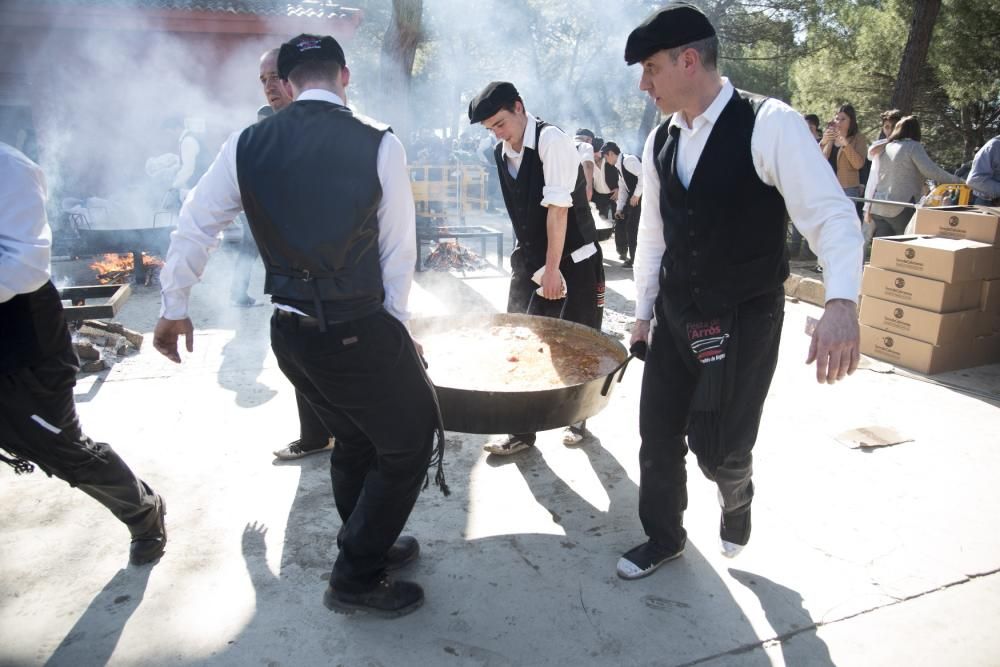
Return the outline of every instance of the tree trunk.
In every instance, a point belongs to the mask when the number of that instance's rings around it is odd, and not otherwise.
[[[423,0],[392,0],[393,12],[383,40],[381,63],[381,89],[382,103],[379,108],[385,119],[392,126],[396,134],[405,144],[409,144],[409,136],[412,124],[410,96],[411,83],[416,52],[423,39],[422,22]]]
[[[646,105],[643,112],[642,118],[638,132],[636,153],[641,156],[642,151],[648,136],[654,126],[657,116],[658,111],[652,99],[647,96]]]
[[[909,33],[901,61],[899,71],[889,107],[899,109],[906,116],[912,112],[919,75],[926,63],[932,32],[941,7],[941,0],[920,0],[913,3],[913,14]]]

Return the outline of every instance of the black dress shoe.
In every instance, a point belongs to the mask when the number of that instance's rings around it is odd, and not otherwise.
[[[161,557],[164,551],[167,540],[165,525],[166,506],[163,498],[157,493],[156,502],[158,515],[155,527],[146,534],[132,537],[129,562],[133,565],[143,565],[154,561]]]
[[[397,570],[414,561],[419,555],[420,551],[419,542],[412,536],[403,535],[398,538],[388,551],[386,557],[386,570]]]
[[[360,593],[349,593],[336,590],[331,583],[324,592],[323,603],[328,609],[341,613],[349,614],[359,611],[365,611],[386,618],[395,618],[411,613],[421,606],[424,600],[423,590],[417,583],[403,581],[394,581],[384,577],[373,589]]]

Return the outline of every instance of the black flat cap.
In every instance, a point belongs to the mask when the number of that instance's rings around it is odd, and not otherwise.
[[[629,66],[645,59],[661,50],[674,48],[700,40],[715,36],[716,32],[711,23],[702,11],[693,5],[685,2],[671,2],[662,9],[653,14],[631,32],[627,40],[624,57]]]
[[[499,82],[495,81],[488,84],[481,93],[470,101],[468,114],[471,124],[480,123],[494,115],[504,107],[508,106],[521,99],[517,90],[511,82]]]
[[[575,136],[580,137],[584,136],[590,138],[592,141],[595,137],[595,134],[590,130],[585,128],[581,128],[576,130]]]
[[[281,45],[277,59],[278,75],[283,79],[287,79],[290,72],[298,65],[307,61],[317,61],[334,62],[343,67],[347,65],[343,49],[333,37],[310,34],[301,34]]]

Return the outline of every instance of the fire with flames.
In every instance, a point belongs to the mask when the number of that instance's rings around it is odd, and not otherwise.
[[[129,281],[134,271],[134,261],[132,253],[118,254],[109,252],[89,266],[96,272],[96,278],[100,284],[121,284]],[[145,285],[150,285],[158,274],[160,268],[164,265],[164,261],[159,257],[142,253],[142,263]]]

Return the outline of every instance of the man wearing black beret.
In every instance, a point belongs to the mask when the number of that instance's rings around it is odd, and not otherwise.
[[[199,280],[219,233],[243,208],[266,268],[265,288],[275,307],[271,322],[271,345],[280,368],[336,440],[330,459],[334,500],[342,522],[337,538],[339,552],[323,598],[325,606],[340,611],[363,610],[390,617],[405,615],[422,605],[424,594],[419,584],[388,578],[386,572],[414,560],[420,552],[416,538],[400,535],[427,475],[438,432],[436,481],[447,495],[440,463],[443,443],[433,392],[414,343],[404,324],[416,255],[415,213],[404,149],[388,127],[356,115],[345,105],[350,77],[343,50],[333,37],[303,34],[282,45],[277,62],[280,81],[294,101],[282,111],[232,135],[181,210],[161,278],[163,305],[154,333],[154,348],[179,364],[178,336],[185,336],[189,353],[193,350],[193,325],[187,314],[190,288]]]
[[[756,439],[763,406],[776,365],[783,318],[783,283],[789,272],[785,243],[785,210],[819,255],[825,268],[826,308],[813,336],[807,363],[816,362],[817,381],[832,384],[856,370],[858,359],[859,332],[855,302],[859,293],[863,239],[854,210],[821,155],[800,114],[782,102],[735,89],[717,70],[718,42],[712,23],[694,6],[677,1],[651,16],[630,34],[624,53],[627,64],[642,63],[641,85],[667,119],[648,136],[642,156],[643,198],[635,263],[636,319],[631,342],[649,341],[640,402],[640,482],[639,515],[648,540],[622,555],[616,571],[624,579],[642,578],[683,552],[687,537],[681,521],[687,504],[685,454],[690,446],[703,473],[717,484],[721,507],[720,536],[723,555],[733,558],[750,538],[752,448]],[[655,335],[650,336],[650,324],[655,314]]]
[[[507,312],[560,317],[600,330],[602,324],[605,285],[602,254],[596,239],[596,229],[590,210],[582,165],[573,140],[559,129],[527,113],[517,89],[510,82],[491,82],[469,105],[470,123],[480,123],[500,140],[494,152],[502,194],[514,229],[517,244],[511,256],[511,279]],[[534,446],[535,433],[511,435],[486,445],[486,451],[499,455],[509,455]],[[568,445],[580,442],[588,434],[582,422],[568,427],[562,442]]]

